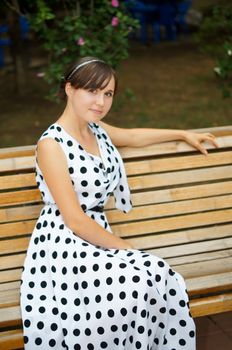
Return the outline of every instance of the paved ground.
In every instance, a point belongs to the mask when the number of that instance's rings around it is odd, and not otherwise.
[[[232,350],[232,312],[226,312],[228,313],[219,314],[206,317],[197,318],[195,319],[197,330],[197,350]]]

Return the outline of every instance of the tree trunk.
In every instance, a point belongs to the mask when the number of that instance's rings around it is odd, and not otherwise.
[[[19,19],[19,14],[12,10],[8,10],[7,20],[9,29],[9,34],[11,41],[11,52],[14,64],[15,70],[14,78],[15,84],[15,92],[21,96],[26,94],[26,87],[27,69],[25,59],[25,46],[21,37],[21,31]],[[17,0],[15,0],[13,5],[17,6]]]

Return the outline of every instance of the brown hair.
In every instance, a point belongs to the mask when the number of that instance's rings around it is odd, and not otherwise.
[[[62,100],[66,100],[66,96],[65,87],[68,82],[76,89],[80,88],[85,89],[104,89],[108,84],[112,76],[114,77],[115,81],[115,91],[116,93],[118,83],[116,73],[114,69],[110,65],[103,61],[95,57],[83,57],[77,61],[73,64],[69,66],[61,80],[59,91],[59,96]],[[84,65],[75,71],[77,67],[83,63],[92,60],[97,60]]]

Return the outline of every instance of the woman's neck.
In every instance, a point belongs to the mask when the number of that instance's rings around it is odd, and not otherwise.
[[[72,110],[69,109],[71,108],[66,107],[64,111],[57,121],[57,123],[64,127],[67,131],[74,135],[83,137],[84,139],[88,134],[89,136],[89,131],[88,122],[75,115],[74,114]]]

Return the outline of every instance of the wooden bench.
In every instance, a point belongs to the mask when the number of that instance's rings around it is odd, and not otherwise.
[[[120,150],[124,159],[131,189],[134,208],[130,213],[124,214],[114,209],[112,197],[107,206],[108,217],[114,233],[130,241],[136,248],[146,250],[151,253],[164,258],[177,271],[185,277],[191,301],[191,311],[194,317],[213,314],[232,310],[232,126],[225,127],[197,130],[200,132],[209,131],[218,136],[219,150],[208,144],[209,154],[207,158],[194,150],[183,142],[169,142],[142,148],[124,148]],[[21,271],[30,236],[42,206],[40,195],[36,185],[34,174],[34,146],[0,149],[0,171],[1,175],[0,186],[0,285],[0,348],[5,350],[23,348],[22,328],[19,303],[19,290]]]

